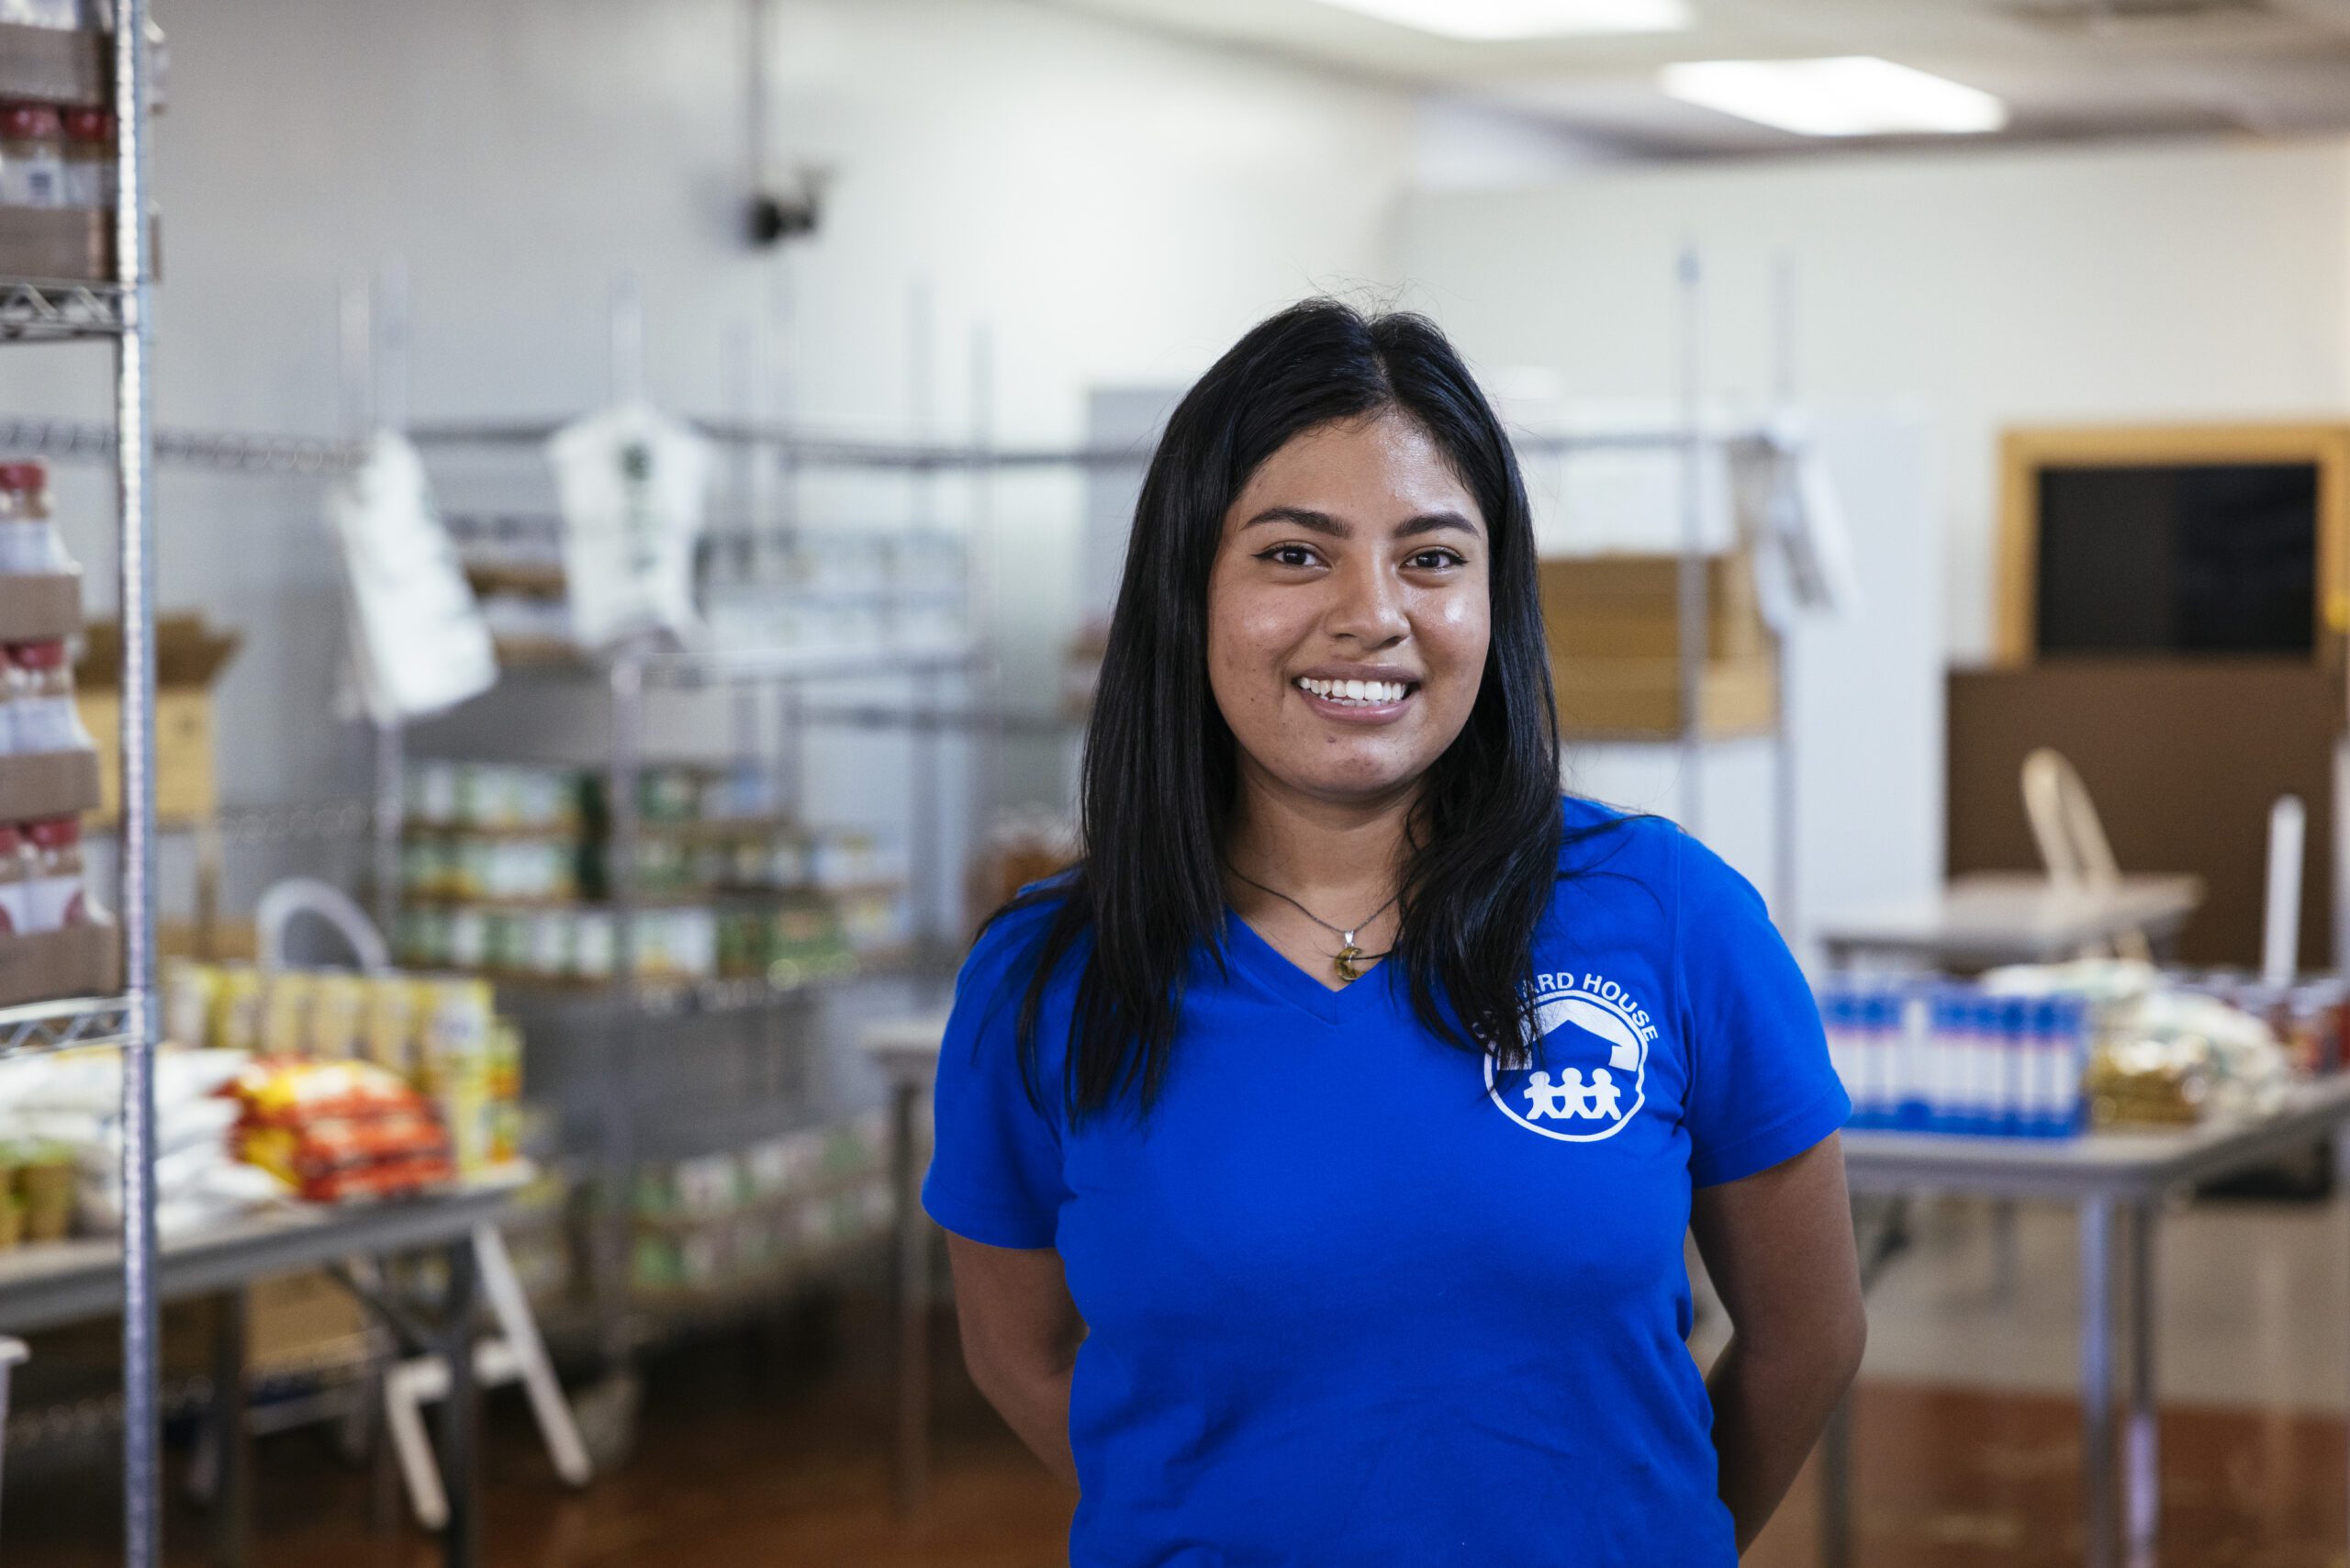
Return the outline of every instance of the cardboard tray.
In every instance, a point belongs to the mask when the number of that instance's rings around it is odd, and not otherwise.
[[[92,29],[73,30],[0,23],[0,99],[59,106],[105,107],[111,103],[110,34]]]
[[[81,622],[82,579],[78,570],[51,574],[0,574],[0,642],[43,641],[71,637],[79,630]]]
[[[200,615],[181,613],[158,616],[154,628],[158,687],[207,687],[241,645],[237,633],[209,631]],[[121,633],[118,622],[94,622],[87,628],[84,652],[76,665],[76,684],[81,690],[119,687],[122,665]]]
[[[1673,738],[1682,731],[1678,660],[1572,658],[1553,655],[1553,678],[1564,742],[1571,745],[1578,737]],[[1707,663],[1699,673],[1699,732],[1708,737],[1766,734],[1776,721],[1774,661],[1765,658]]]
[[[95,750],[84,749],[28,756],[0,756],[0,823],[14,823],[61,816],[79,815],[96,807],[101,797],[98,756]]]
[[[27,935],[0,937],[0,1006],[79,996],[113,994],[120,990],[119,930],[110,924],[69,927],[57,931]]]
[[[0,206],[0,275],[69,283],[109,284],[115,280],[114,209],[84,207],[39,207]],[[159,226],[150,218],[149,274],[159,279],[162,272]]]

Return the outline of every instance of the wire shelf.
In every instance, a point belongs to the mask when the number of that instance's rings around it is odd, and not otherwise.
[[[117,337],[125,330],[124,296],[118,286],[95,283],[12,279],[0,282],[0,341],[28,342],[55,342]]]
[[[292,435],[162,430],[154,437],[154,455],[161,464],[225,472],[302,476],[337,474],[355,469],[364,459],[365,448],[349,442]],[[12,416],[0,419],[0,447],[18,455],[64,461],[112,462],[117,453],[116,429],[109,424]],[[9,335],[6,302],[0,298],[0,336]]]
[[[974,662],[978,650],[964,643],[943,643],[933,644],[881,644],[865,647],[809,645],[682,652],[643,656],[637,663],[645,681],[685,688],[767,681],[777,682],[939,672],[965,668]]]
[[[66,999],[0,1008],[0,1059],[19,1055],[63,1049],[69,1047],[119,1044],[128,1032],[129,1005],[127,997]]]

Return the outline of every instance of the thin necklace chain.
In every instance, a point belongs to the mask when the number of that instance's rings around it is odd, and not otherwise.
[[[1241,872],[1227,860],[1226,867],[1239,879],[1288,903],[1326,929],[1340,936],[1344,946],[1353,947],[1356,932],[1375,920],[1400,899],[1401,890],[1351,928],[1343,928],[1325,920],[1293,898]],[[1387,953],[1358,955],[1366,958],[1385,958]]]

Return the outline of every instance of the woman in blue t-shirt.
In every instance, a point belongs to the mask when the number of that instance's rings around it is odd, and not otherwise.
[[[1143,487],[1084,752],[1081,863],[1025,890],[988,923],[963,968],[940,1070],[926,1208],[948,1230],[967,1360],[979,1386],[1046,1463],[1081,1489],[1069,1544],[1080,1566],[1405,1563],[1728,1565],[1764,1525],[1856,1369],[1865,1334],[1837,1132],[1848,1112],[1806,982],[1749,882],[1673,824],[1559,794],[1560,756],[1528,504],[1510,445],[1462,361],[1425,319],[1311,301],[1265,320],[1221,359],[1175,409]],[[1684,1236],[1692,1229],[1735,1332],[1707,1379],[1693,1365]]]

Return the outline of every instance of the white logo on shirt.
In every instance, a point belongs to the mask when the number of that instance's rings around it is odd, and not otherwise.
[[[1646,1058],[1659,1030],[1648,1012],[1621,986],[1596,972],[1537,974],[1535,1026],[1542,1040],[1542,1067],[1499,1071],[1489,1054],[1484,1068],[1489,1097],[1514,1122],[1532,1132],[1561,1141],[1594,1142],[1615,1135],[1644,1104]]]

